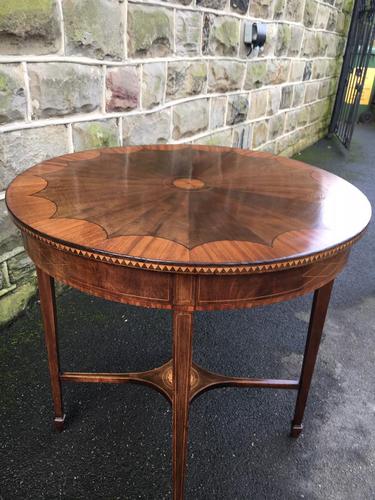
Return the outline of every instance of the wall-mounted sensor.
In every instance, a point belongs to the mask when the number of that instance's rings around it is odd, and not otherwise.
[[[256,23],[246,22],[244,28],[244,43],[249,46],[249,50],[248,55],[250,55],[252,51],[255,47],[262,47],[265,43],[266,39],[267,25],[264,23]]]

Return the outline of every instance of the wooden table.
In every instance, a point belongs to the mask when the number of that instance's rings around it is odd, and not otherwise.
[[[337,176],[300,162],[268,154],[228,148],[183,145],[175,146],[156,146],[102,149],[66,155],[36,165],[15,178],[8,189],[6,199],[11,216],[22,233],[27,252],[36,265],[53,397],[55,428],[62,431],[64,423],[61,382],[103,382],[118,383],[135,382],[152,386],[166,396],[173,408],[173,491],[175,500],[183,499],[189,402],[204,390],[225,385],[297,390],[297,398],[291,433],[296,438],[301,432],[304,411],[334,279],[345,266],[352,245],[362,236],[370,218],[371,210],[368,200],[358,189]],[[146,372],[132,373],[91,373],[61,372],[59,364],[54,288],[55,278],[89,294],[115,301],[145,307],[171,309],[173,314],[173,358],[162,366]],[[301,376],[293,380],[235,378],[209,372],[192,362],[193,312],[253,307],[287,300],[315,290]]]

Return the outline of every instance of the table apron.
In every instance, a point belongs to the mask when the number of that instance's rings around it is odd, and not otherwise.
[[[333,280],[346,264],[350,249],[345,250],[329,258],[305,265],[277,271],[248,274],[213,274],[209,275],[173,273],[132,268],[91,259],[59,250],[23,232],[24,244],[27,252],[35,265],[54,278],[84,292],[109,300],[143,307],[195,311],[234,309],[252,307],[284,301],[313,291]]]

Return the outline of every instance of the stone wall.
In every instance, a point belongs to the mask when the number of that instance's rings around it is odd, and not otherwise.
[[[249,0],[212,0],[156,0],[152,1],[94,0],[0,0],[0,322],[5,322],[23,308],[35,289],[35,279],[32,267],[22,248],[20,237],[8,219],[4,202],[4,190],[17,173],[46,158],[64,153],[97,147],[148,143],[187,142],[224,145],[263,150],[290,156],[325,134],[329,120],[351,11],[351,0]],[[243,42],[244,21],[258,20],[267,23],[267,41],[262,51],[255,50],[250,54]]]

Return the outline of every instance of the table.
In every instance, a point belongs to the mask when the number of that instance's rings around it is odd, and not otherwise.
[[[290,436],[297,437],[301,432],[304,412],[334,279],[344,267],[353,244],[363,235],[371,215],[371,207],[367,199],[358,189],[339,177],[301,162],[268,154],[237,149],[193,145],[160,145],[122,148],[107,148],[70,154],[42,162],[16,177],[7,190],[6,201],[10,214],[22,233],[26,251],[36,264],[54,407],[54,424],[57,430],[63,430],[64,418],[61,382],[125,383],[132,382],[146,384],[160,391],[173,405],[173,498],[183,500],[189,405],[191,400],[205,390],[224,385],[248,387],[290,389],[298,391]],[[86,293],[114,301],[145,307],[169,309],[173,315],[173,358],[163,365],[146,372],[132,373],[99,373],[61,372],[59,362],[54,287],[55,278]],[[287,300],[314,291],[314,297],[301,374],[296,380],[237,378],[209,372],[192,361],[193,312],[253,307]]]

